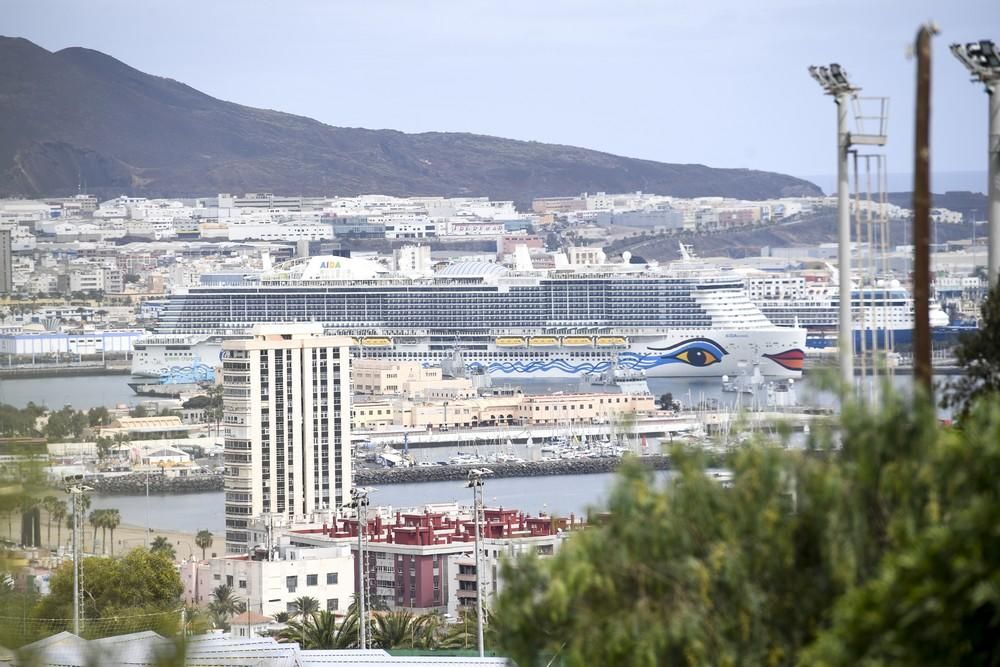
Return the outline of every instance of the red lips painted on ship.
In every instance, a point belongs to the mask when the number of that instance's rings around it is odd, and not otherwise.
[[[804,351],[796,348],[776,354],[764,354],[763,356],[773,361],[788,370],[799,371],[803,370],[805,355]]]

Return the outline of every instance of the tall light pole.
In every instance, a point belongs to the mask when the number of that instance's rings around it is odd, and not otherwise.
[[[81,494],[93,488],[82,484],[83,475],[72,475],[64,478],[66,485],[66,492],[71,495],[73,524],[72,532],[73,570],[73,619],[74,635],[80,636],[80,560],[78,530],[79,522],[79,506],[78,499]]]
[[[951,51],[970,71],[973,81],[983,83],[988,96],[988,230],[988,282],[990,287],[997,283],[1000,273],[1000,55],[993,41],[983,40],[966,44],[951,44]]]
[[[364,549],[364,536],[367,520],[367,508],[369,504],[368,495],[376,490],[369,487],[355,487],[350,490],[352,501],[349,506],[355,508],[358,521],[358,585],[359,639],[359,647],[362,651],[367,649],[367,624]]]
[[[842,376],[843,391],[848,392],[854,381],[852,301],[850,229],[848,158],[853,144],[884,145],[885,141],[883,116],[876,135],[852,134],[848,126],[848,113],[850,104],[860,89],[849,82],[846,71],[837,63],[826,66],[810,66],[808,72],[827,93],[833,97],[837,107],[838,222],[839,306],[839,354]]]
[[[848,170],[848,158],[851,142],[847,119],[850,101],[859,89],[850,84],[844,71],[838,63],[828,66],[810,67],[809,72],[827,94],[833,96],[837,107],[837,171],[839,295],[839,358],[845,392],[854,383],[853,363],[853,328],[851,307],[852,303],[849,191]]]
[[[467,487],[472,487],[474,500],[473,509],[474,515],[476,579],[477,599],[477,631],[478,653],[480,658],[484,657],[484,638],[483,605],[482,599],[483,595],[481,572],[482,574],[480,539],[480,517],[482,506],[482,497],[483,477],[494,474],[491,469],[471,469],[468,474],[468,482]]]

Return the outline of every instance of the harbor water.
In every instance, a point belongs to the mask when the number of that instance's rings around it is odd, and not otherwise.
[[[534,514],[543,511],[566,515],[573,513],[583,517],[589,507],[603,507],[616,477],[612,472],[586,475],[496,479],[487,482],[485,496],[488,504],[520,509]],[[123,523],[163,530],[194,531],[205,527],[218,535],[224,534],[223,492],[210,492],[176,495],[137,495],[97,496],[93,498],[93,509],[117,508],[121,513]],[[138,403],[140,399],[130,389],[125,376],[58,378],[0,380],[0,402],[22,407],[30,402],[51,407],[70,405],[77,409]],[[650,381],[650,391],[658,397],[668,392],[686,407],[702,406],[723,410],[739,406],[748,408],[755,399],[747,395],[723,392],[720,379],[699,381],[659,379]],[[410,507],[432,503],[457,501],[467,504],[472,497],[463,482],[447,481],[382,485],[372,497],[373,503],[381,506]],[[800,403],[828,407],[836,407],[836,395],[822,389],[814,378],[808,376],[795,385]],[[576,383],[570,382],[525,383],[526,392],[535,393],[576,390]],[[450,450],[413,451],[419,460],[434,461],[457,452]],[[912,387],[912,376],[895,376],[892,384],[902,392]],[[865,390],[880,383],[858,378]],[[503,443],[488,443],[500,451],[508,447]],[[527,452],[514,452],[530,459]],[[948,381],[944,375],[936,381]]]
[[[613,486],[615,475],[611,473],[488,480],[484,487],[484,497],[487,505],[519,509],[530,513],[547,512],[567,516],[571,513],[584,517],[589,507],[603,507]],[[120,511],[123,523],[157,529],[193,532],[204,527],[221,536],[225,531],[223,508],[225,495],[221,492],[178,495],[151,495],[148,499],[143,495],[95,496],[92,500],[92,509],[116,508]],[[380,485],[370,498],[373,505],[402,508],[457,501],[462,504],[471,505],[471,491],[461,481]],[[662,471],[654,473],[661,481],[669,472]]]

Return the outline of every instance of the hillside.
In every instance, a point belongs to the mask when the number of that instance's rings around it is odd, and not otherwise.
[[[686,233],[677,236],[663,235],[641,238],[624,239],[609,246],[610,254],[620,254],[624,249],[647,260],[669,261],[679,258],[678,241],[692,245],[696,254],[703,257],[728,257],[734,259],[760,255],[760,249],[766,246],[778,247],[795,246],[802,247],[837,242],[835,213],[828,213],[792,222],[749,229],[733,230],[707,234]],[[970,238],[972,234],[972,224],[940,224],[935,226],[936,239],[941,243]],[[892,245],[902,245],[909,242],[912,237],[912,222],[890,221],[889,239]]]
[[[681,196],[722,195],[751,198],[820,193],[814,184],[785,175],[744,169],[723,169],[632,159],[580,148],[462,133],[405,134],[397,131],[333,127],[308,118],[221,101],[176,81],[146,74],[100,52],[76,47],[52,53],[26,40],[0,37],[0,97],[4,118],[0,128],[0,197],[74,194],[81,183],[98,195],[196,196],[223,192],[268,191],[301,195],[379,193],[398,195],[483,195],[525,203],[538,196],[572,195],[585,191],[644,191]]]

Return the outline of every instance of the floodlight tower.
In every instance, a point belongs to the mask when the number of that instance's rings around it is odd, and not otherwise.
[[[79,513],[80,504],[79,497],[93,488],[82,484],[83,475],[71,475],[64,478],[66,492],[71,495],[73,524],[72,531],[73,573],[73,633],[80,636],[80,623],[81,619],[80,608],[80,542],[82,538],[78,537],[78,532],[81,528]]]
[[[847,118],[850,101],[860,89],[851,85],[843,68],[837,63],[828,66],[811,66],[808,71],[828,95],[833,96],[837,107],[838,205],[838,253],[839,275],[839,353],[844,391],[848,391],[854,382],[853,359],[852,289],[851,276],[850,223],[848,165],[848,154],[852,143]]]
[[[966,44],[952,44],[950,48],[955,57],[964,64],[972,75],[972,81],[983,83],[989,99],[988,152],[988,272],[989,286],[994,285],[1000,276],[1000,55],[993,41],[983,40]]]
[[[358,610],[359,626],[359,647],[362,651],[367,649],[367,621],[366,593],[365,533],[367,522],[367,508],[369,504],[369,495],[376,490],[369,487],[356,487],[351,489],[350,494],[353,501],[347,505],[355,509],[358,522]]]
[[[476,556],[475,557],[476,570],[477,608],[477,639],[478,653],[480,658],[484,657],[483,601],[481,549],[480,544],[480,518],[483,501],[483,478],[493,474],[492,470],[486,468],[469,470],[467,487],[473,488],[473,503]]]

